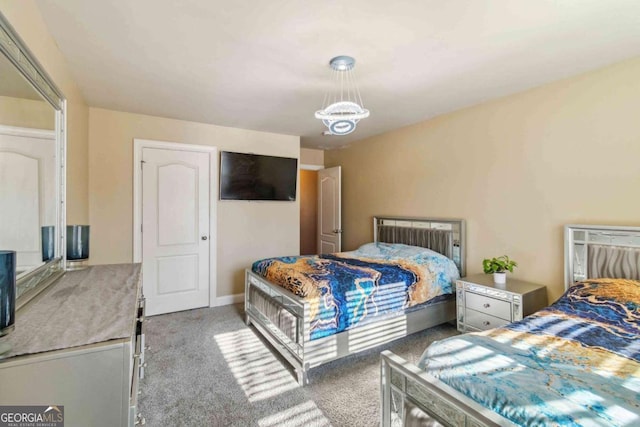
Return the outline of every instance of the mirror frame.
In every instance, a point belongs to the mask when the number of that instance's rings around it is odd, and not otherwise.
[[[19,309],[41,292],[57,279],[64,274],[66,253],[65,235],[66,225],[66,118],[66,99],[47,74],[43,68],[5,17],[0,12],[0,52],[14,65],[16,69],[55,110],[56,178],[56,229],[55,233],[56,241],[54,259],[26,273],[17,280],[16,287],[16,308]]]

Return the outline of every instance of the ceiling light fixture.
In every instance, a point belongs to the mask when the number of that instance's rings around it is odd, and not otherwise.
[[[324,132],[325,135],[347,135],[354,131],[359,120],[368,117],[370,113],[368,109],[364,109],[362,99],[354,77],[353,70],[355,63],[355,59],[348,56],[338,56],[331,59],[329,63],[333,71],[333,88],[326,92],[322,109],[315,112],[315,117],[322,120],[324,124],[329,130]]]

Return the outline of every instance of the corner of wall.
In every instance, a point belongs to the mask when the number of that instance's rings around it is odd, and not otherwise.
[[[324,156],[324,151],[319,149],[313,149],[300,147],[300,164],[309,165],[320,166],[324,166],[325,159]]]

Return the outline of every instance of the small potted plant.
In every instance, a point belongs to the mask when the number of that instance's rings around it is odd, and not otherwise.
[[[504,255],[499,257],[490,259],[483,259],[483,269],[485,274],[489,274],[493,273],[494,279],[494,283],[499,284],[506,284],[506,271],[513,272],[514,267],[517,267],[517,262],[510,260],[508,256]]]

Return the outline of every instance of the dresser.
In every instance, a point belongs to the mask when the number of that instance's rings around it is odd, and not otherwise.
[[[459,279],[456,283],[457,329],[462,332],[480,331],[497,327],[519,320],[526,316],[547,306],[547,291],[545,286],[507,277],[507,284],[495,284],[492,275],[484,274],[478,274]]]
[[[139,382],[144,373],[144,299],[141,289],[140,264],[121,264],[90,267],[84,270],[68,272],[34,299],[17,312],[15,330],[6,337],[12,348],[0,362],[0,405],[49,405],[64,406],[64,421],[67,426],[131,426],[144,424],[144,420],[137,412],[137,405]]]

